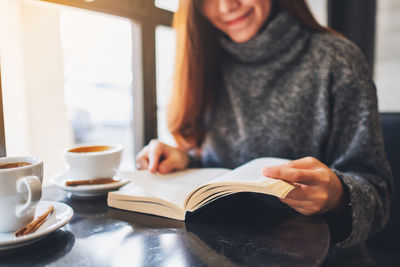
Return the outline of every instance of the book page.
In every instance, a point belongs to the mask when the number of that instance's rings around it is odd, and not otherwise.
[[[243,182],[269,184],[280,180],[275,179],[266,177],[262,175],[262,169],[265,167],[282,165],[290,161],[290,160],[278,158],[267,157],[265,158],[258,158],[251,161],[237,168],[226,174],[216,178],[211,183],[220,182]]]
[[[223,188],[220,186],[229,186],[230,190],[237,192],[259,192],[277,196],[284,198],[294,187],[294,186],[284,181],[277,179],[266,177],[262,175],[262,168],[270,166],[276,166],[284,164],[290,161],[286,159],[267,157],[255,159],[221,176],[219,176],[212,180],[208,181],[200,188],[192,192],[185,200],[185,207],[189,209],[193,208],[200,201],[208,197],[213,188]]]
[[[143,190],[141,187],[137,186],[133,183],[128,183],[128,184],[122,187],[118,190],[109,192],[108,196],[116,199],[123,199],[123,197],[121,198],[121,195],[125,195],[130,196],[145,198],[154,198],[154,196]]]
[[[187,169],[182,171],[174,172],[167,174],[160,174],[158,173],[154,174],[146,170],[136,171],[120,171],[122,176],[130,179],[135,184],[148,193],[152,195],[156,198],[161,198],[174,204],[183,209],[186,196],[195,189],[213,179],[230,171],[229,169],[207,168],[202,169]]]

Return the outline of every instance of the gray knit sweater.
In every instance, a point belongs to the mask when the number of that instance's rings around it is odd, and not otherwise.
[[[366,61],[358,48],[347,39],[331,34],[313,32],[285,11],[281,10],[252,40],[245,43],[236,43],[225,36],[220,37],[223,54],[221,65],[223,85],[217,96],[206,126],[206,136],[202,148],[201,166],[234,168],[258,157],[278,157],[292,159],[297,159],[308,156],[315,157],[334,170],[342,182],[349,198],[349,220],[350,234],[342,241],[332,246],[340,248],[357,246],[369,236],[381,229],[388,219],[390,196],[392,189],[392,178],[385,154],[378,115],[376,91]]]

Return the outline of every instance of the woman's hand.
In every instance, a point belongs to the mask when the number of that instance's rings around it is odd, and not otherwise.
[[[168,173],[174,170],[178,170],[186,168],[189,162],[189,158],[187,152],[183,150],[167,145],[157,140],[153,140],[139,152],[136,158],[137,169],[147,169],[154,173],[158,171],[163,174]]]
[[[298,186],[294,189],[283,199],[281,201],[304,215],[309,215],[323,213],[335,209],[339,209],[344,203],[344,196],[343,187],[340,180],[332,170],[320,161],[312,157],[307,157],[297,160],[295,160],[283,165],[274,167],[267,167],[263,169],[263,175],[273,178],[284,180],[288,182],[298,184]]]

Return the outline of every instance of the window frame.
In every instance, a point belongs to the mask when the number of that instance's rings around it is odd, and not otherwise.
[[[3,106],[2,93],[2,89],[1,70],[1,64],[0,67],[0,157],[6,157],[6,147],[5,138],[4,125]]]

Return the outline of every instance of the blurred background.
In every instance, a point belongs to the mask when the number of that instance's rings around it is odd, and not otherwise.
[[[174,143],[166,128],[165,110],[171,86],[175,52],[175,36],[170,24],[173,12],[177,9],[178,0],[164,0],[78,1],[0,0],[0,48],[3,109],[7,155],[32,155],[41,157],[45,162],[45,184],[53,176],[65,169],[62,152],[74,144],[81,143],[109,142],[122,143],[125,147],[121,169],[133,169],[135,155],[148,140],[149,136],[158,136],[161,140],[170,144]],[[374,62],[374,78],[377,85],[380,112],[400,112],[400,79],[398,73],[400,66],[400,1],[379,0],[376,6],[376,16]],[[328,24],[328,0],[308,0],[317,20],[324,25]],[[153,120],[155,115],[143,115],[149,108],[154,110],[154,106],[157,111],[155,125],[147,127],[146,121]],[[151,50],[149,55],[145,53],[146,49]],[[134,8],[143,8],[146,12]]]

